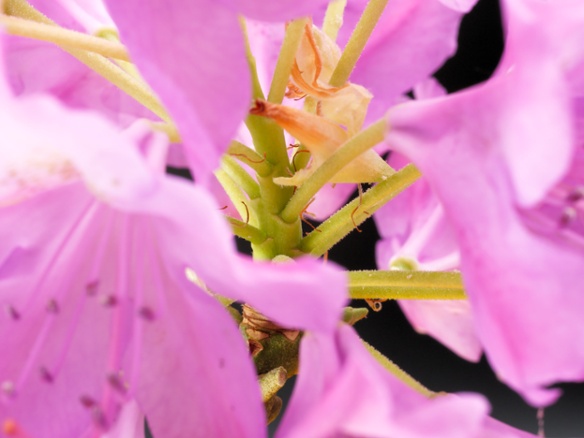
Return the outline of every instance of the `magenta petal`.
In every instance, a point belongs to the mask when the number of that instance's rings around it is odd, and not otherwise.
[[[390,105],[394,104],[397,98],[418,83],[429,77],[446,59],[453,55],[457,47],[457,35],[462,13],[445,6],[437,0],[392,0],[388,5],[369,41],[351,76],[351,81],[367,88],[374,96],[369,107],[368,119],[374,120],[381,116]]]
[[[250,18],[265,21],[285,21],[304,16],[308,16],[330,1],[331,0],[280,0],[276,1],[254,0],[217,0],[217,2],[232,10],[233,12],[242,14]]]
[[[249,353],[234,321],[220,304],[201,290],[195,291],[188,297],[167,288],[159,298],[161,311],[154,321],[145,325],[138,348],[142,354],[136,393],[136,397],[147,416],[150,427],[155,437],[180,438],[186,436],[217,437],[240,437],[259,438],[266,435],[265,415],[254,368],[249,358]],[[186,278],[182,277],[182,282],[187,283]]]
[[[514,69],[503,72],[486,84],[459,94],[424,102],[412,102],[393,109],[390,113],[391,132],[388,138],[393,147],[407,155],[419,166],[441,201],[456,231],[461,249],[461,268],[480,338],[489,359],[500,378],[524,396],[530,403],[540,406],[553,402],[558,395],[558,390],[545,390],[545,386],[557,381],[584,379],[584,351],[579,343],[584,337],[584,325],[580,311],[584,306],[584,298],[577,284],[583,261],[580,253],[529,233],[521,222],[516,207],[538,202],[552,186],[562,178],[570,164],[573,148],[569,126],[570,109],[554,64],[534,54],[538,51],[534,46],[530,60],[527,52]]]
[[[120,31],[121,39],[128,48],[133,60],[146,80],[160,98],[178,127],[185,146],[185,154],[198,182],[205,184],[219,163],[219,157],[225,150],[247,112],[251,96],[250,78],[244,51],[242,32],[236,14],[210,0],[180,1],[153,0],[148,2],[133,0],[126,1],[108,0],[106,4]]]
[[[184,270],[187,266],[193,269],[198,276],[215,293],[249,303],[267,316],[286,326],[310,330],[330,331],[337,324],[342,307],[348,299],[346,274],[336,266],[308,258],[299,259],[289,263],[254,262],[247,256],[237,255],[231,233],[226,222],[219,212],[219,207],[207,192],[180,180],[166,178],[155,192],[138,202],[125,205],[119,202],[118,207],[137,213],[148,213],[160,218],[160,231],[168,244],[169,256]]]
[[[480,425],[486,416],[488,405],[481,396],[467,395],[439,397],[431,400],[417,393],[382,368],[366,350],[352,328],[340,325],[335,336],[306,333],[301,347],[300,372],[293,395],[278,432],[278,437],[332,436],[387,437],[469,437],[478,436]]]

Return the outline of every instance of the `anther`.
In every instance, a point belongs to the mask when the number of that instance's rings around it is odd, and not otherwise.
[[[99,302],[105,307],[115,307],[118,303],[117,297],[114,295],[103,295],[102,297],[101,295]]]
[[[40,375],[43,381],[44,381],[47,383],[52,383],[54,382],[54,378],[52,374],[52,373],[49,372],[47,368],[43,366],[43,367],[40,368]]]
[[[6,305],[5,308],[5,310],[8,316],[15,320],[15,321],[20,319],[21,317],[20,313],[12,306],[10,305]]]
[[[155,319],[155,315],[154,311],[150,308],[146,306],[142,306],[138,311],[138,315],[145,320],[149,321],[153,321]]]
[[[58,314],[60,309],[60,308],[56,300],[52,299],[50,299],[47,303],[46,307],[46,311],[53,314]]]

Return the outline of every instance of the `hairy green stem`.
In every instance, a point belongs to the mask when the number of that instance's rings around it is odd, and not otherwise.
[[[349,294],[352,299],[401,299],[424,300],[466,300],[463,283],[460,273],[456,272],[399,271],[395,271],[355,271],[349,272]]]
[[[362,199],[356,198],[325,221],[301,241],[300,248],[303,252],[320,257],[380,208],[416,181],[421,175],[418,169],[412,165],[408,165],[385,180],[365,192]]]
[[[362,341],[365,347],[374,358],[389,372],[411,388],[423,395],[429,398],[434,397],[438,394],[430,390],[425,387],[393,362],[365,341]]]
[[[270,89],[267,100],[273,103],[281,103],[284,97],[290,78],[290,73],[292,69],[297,50],[299,48],[306,24],[310,21],[306,18],[291,21],[287,27],[286,32],[278,58],[272,80]]]
[[[221,167],[242,190],[248,195],[250,199],[255,199],[260,197],[260,189],[258,184],[237,162],[234,158],[228,155],[224,155],[221,160]]]
[[[373,124],[350,139],[346,142],[328,159],[299,187],[282,212],[282,217],[284,221],[291,222],[297,219],[306,206],[314,196],[334,175],[360,155],[379,143],[383,140],[387,129],[387,123],[385,119],[381,119]]]
[[[250,242],[253,244],[260,245],[266,240],[266,235],[259,229],[234,218],[227,217],[228,222],[231,224],[231,228],[234,235]]]
[[[227,153],[228,154],[234,157],[254,170],[260,177],[267,177],[273,170],[272,166],[268,163],[266,158],[261,156],[254,150],[239,142],[234,140],[229,146]]]
[[[331,86],[339,87],[345,84],[348,80],[367,42],[389,0],[370,0],[367,5],[351,36],[333,73],[329,82]]]
[[[335,0],[330,2],[327,8],[324,19],[322,28],[323,32],[333,41],[336,41],[339,31],[343,24],[343,19],[344,11],[348,0]]]

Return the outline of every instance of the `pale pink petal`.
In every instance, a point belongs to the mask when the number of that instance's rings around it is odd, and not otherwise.
[[[355,332],[349,326],[340,326],[334,337],[307,333],[301,347],[300,372],[292,399],[283,419],[277,437],[330,436],[389,437],[469,437],[478,436],[480,426],[487,413],[488,405],[484,399],[477,395],[467,395],[439,397],[431,400],[419,394],[382,368],[365,349]]]
[[[470,305],[467,301],[453,300],[449,301],[402,300],[398,303],[412,325],[418,332],[432,336],[463,358],[473,362],[478,362],[482,353],[482,348],[476,335]]]
[[[253,19],[267,21],[284,21],[309,15],[323,5],[325,5],[331,0],[280,0],[276,2],[268,2],[261,0],[218,0],[218,2],[236,13],[240,13]]]
[[[101,438],[145,438],[145,417],[141,412],[138,405],[135,401],[129,401],[124,405],[116,422],[110,431],[100,437]]]
[[[584,349],[579,341],[584,335],[581,312],[584,302],[577,284],[583,261],[579,251],[527,232],[515,208],[538,202],[566,173],[573,155],[570,109],[560,69],[564,65],[551,62],[557,54],[544,51],[546,46],[534,45],[540,38],[532,20],[521,26],[530,30],[530,36],[521,35],[526,50],[517,53],[514,66],[503,69],[489,83],[456,95],[430,101],[405,104],[389,112],[393,129],[389,136],[390,143],[418,165],[440,199],[457,233],[462,255],[461,267],[481,342],[498,376],[533,404],[540,406],[553,402],[558,397],[558,390],[545,390],[545,386],[557,381],[584,379]]]
[[[388,4],[351,76],[351,81],[367,88],[374,96],[369,108],[368,119],[374,120],[381,116],[398,97],[410,89],[417,83],[429,77],[447,59],[456,52],[458,28],[463,15],[459,9],[452,9],[437,0],[394,0]]]
[[[221,217],[220,208],[206,191],[175,178],[168,178],[160,182],[157,190],[136,202],[117,202],[116,206],[129,212],[147,214],[157,218],[164,241],[169,243],[167,257],[177,262],[183,269],[190,267],[213,292],[238,300],[249,303],[263,313],[284,325],[303,329],[329,331],[336,325],[342,308],[347,299],[346,276],[339,268],[308,258],[301,258],[289,263],[254,262],[249,257],[237,255],[227,222]]]
[[[154,0],[146,3],[136,0],[124,1],[110,0],[105,2],[119,30],[122,42],[128,47],[132,58],[143,76],[159,97],[177,125],[185,147],[185,153],[197,182],[206,184],[219,163],[219,157],[227,148],[239,125],[246,115],[250,104],[251,92],[249,71],[245,57],[242,32],[236,14],[213,1],[208,0],[168,2],[164,0]]]

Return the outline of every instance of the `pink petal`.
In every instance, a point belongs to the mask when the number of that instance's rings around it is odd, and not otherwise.
[[[573,147],[570,126],[570,110],[558,65],[549,60],[557,56],[529,43],[541,36],[532,26],[530,36],[521,35],[526,46],[512,70],[503,70],[487,84],[446,98],[407,104],[393,110],[389,117],[393,128],[388,138],[393,147],[410,157],[421,169],[442,202],[457,233],[462,255],[461,266],[481,341],[489,359],[500,378],[520,393],[532,404],[540,406],[553,402],[559,396],[557,391],[542,388],[556,381],[584,379],[584,350],[578,345],[584,334],[584,325],[578,310],[584,305],[581,293],[575,285],[582,265],[581,253],[529,233],[518,217],[516,206],[532,205],[562,178],[570,164]]]
[[[333,338],[329,335],[305,334],[301,348],[301,368],[292,399],[280,426],[277,437],[333,436],[386,437],[425,437],[429,436],[460,437],[474,437],[487,413],[488,405],[481,396],[467,395],[439,397],[431,400],[417,393],[382,368],[365,349],[355,332],[349,326],[340,326]]]
[[[138,202],[115,204],[119,207],[134,213],[149,214],[159,218],[161,232],[169,250],[168,256],[184,270],[187,266],[193,269],[213,292],[250,304],[266,315],[286,326],[310,330],[330,331],[337,323],[341,310],[347,299],[346,276],[338,267],[307,258],[302,258],[290,263],[253,262],[249,257],[237,255],[228,225],[221,216],[218,206],[207,192],[180,180],[169,178],[161,182],[157,190]]]
[[[389,106],[395,103],[397,98],[418,83],[427,78],[447,59],[456,52],[458,28],[463,14],[458,10],[453,10],[437,0],[395,0],[388,4],[351,76],[351,81],[367,88],[374,96],[369,108],[368,119],[375,120],[383,114]]]
[[[244,47],[241,28],[236,15],[215,2],[207,0],[168,2],[164,0],[155,0],[145,3],[137,0],[121,1],[107,0],[106,4],[119,29],[122,42],[127,46],[134,61],[149,84],[158,95],[177,125],[185,146],[185,153],[197,181],[205,184],[218,164],[219,157],[225,151],[237,128],[248,112],[251,97],[250,78],[244,51]]]
[[[240,13],[253,19],[265,21],[285,21],[309,15],[323,5],[327,4],[330,0],[280,0],[276,2],[268,2],[261,0],[219,0],[218,2],[236,13]]]

